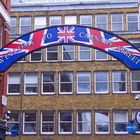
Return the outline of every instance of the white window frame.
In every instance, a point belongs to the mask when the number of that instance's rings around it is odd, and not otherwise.
[[[80,25],[87,26],[93,27],[92,26],[92,15],[80,15]],[[90,20],[90,23],[82,23],[82,18],[86,18],[83,20],[87,20],[85,19],[90,18],[91,22]]]
[[[96,115],[95,118],[95,133],[98,134],[110,134],[110,115],[109,111],[103,110],[99,110],[95,111],[95,115],[96,113],[97,112],[108,112],[109,122],[105,122],[101,121],[102,122],[96,122]],[[108,127],[109,131],[107,132],[100,132],[96,131],[96,126],[97,128],[96,123],[102,123],[100,124],[105,123],[109,124],[108,125]]]
[[[44,16],[37,16],[35,17],[34,18],[34,30],[38,30],[39,29],[47,27],[46,26],[46,17]],[[35,20],[40,20],[41,17],[43,21],[44,22],[40,21],[40,22],[37,26],[36,22],[38,22]],[[43,23],[43,24],[42,25],[42,23]],[[44,25],[44,23],[45,23],[45,24]]]
[[[121,93],[119,94],[123,93],[127,93],[127,72],[125,71],[113,71],[112,74],[112,86],[113,92],[114,94]],[[117,82],[121,82],[125,83],[125,91],[114,91],[114,83],[119,83]],[[125,81],[114,81],[114,73],[119,73],[120,72],[124,72],[125,74]]]
[[[105,71],[96,71],[94,74],[94,84],[95,94],[105,94],[109,93],[109,72]],[[102,73],[106,74],[107,78],[107,81],[100,81],[97,83],[107,83],[107,90],[103,92],[103,91],[100,92],[96,91],[96,86],[97,82],[96,78],[97,74],[96,76],[97,73]]]
[[[42,62],[42,50],[38,50],[33,52],[30,54],[30,62]],[[32,55],[34,55],[35,54],[41,54],[41,59],[39,60],[34,60],[36,61],[32,60]]]
[[[31,25],[32,25],[32,18],[30,16],[19,17],[19,34],[25,34],[29,32],[32,31],[32,26]],[[25,25],[24,26],[21,24],[21,19],[23,19],[23,18],[29,18],[31,23],[30,28],[31,30],[27,32],[21,33],[21,27],[26,27],[27,26],[28,27],[29,25],[26,25],[26,26]],[[22,26],[21,26],[22,25]]]
[[[92,125],[91,121],[92,123],[91,118],[91,111],[78,111],[77,114],[77,134],[91,134],[91,123]],[[90,123],[90,131],[88,132],[79,132],[78,129],[78,124],[81,123]],[[78,118],[78,113],[89,113],[90,115],[90,122],[88,121],[79,121]]]
[[[58,55],[59,55],[58,50],[59,50],[59,46],[55,46],[55,47],[57,47],[57,51],[48,51],[48,48],[46,48],[46,62],[58,62],[58,58],[59,56]],[[50,53],[57,53],[57,60],[48,60],[48,52]],[[53,46],[54,47],[54,46]]]
[[[91,72],[77,72],[77,94],[90,94],[91,92]],[[87,84],[87,82],[90,86],[90,88],[89,92],[81,92],[80,93],[79,88],[78,84],[80,83]],[[83,76],[85,77],[86,75],[89,79],[89,81],[83,81],[85,82],[81,81],[83,82],[80,81],[79,83],[78,78],[80,76],[84,77]]]
[[[99,14],[95,15],[95,27],[99,28],[97,25],[97,24],[102,25],[100,24],[105,25],[106,25],[106,29],[102,28],[100,29],[108,30],[108,15],[106,14]],[[97,16],[104,16],[106,19],[105,18],[106,22],[100,21],[102,22],[97,22]]]
[[[134,31],[138,31],[139,29],[139,13],[128,13],[126,16],[126,21],[127,31],[131,31],[129,32]],[[138,28],[137,30],[129,30],[128,27],[128,23],[132,23],[136,23],[136,21],[133,21],[129,22],[131,21],[128,22],[128,16],[130,15],[134,16],[132,15],[137,15],[137,17],[138,21],[137,19],[138,25],[137,24]]]
[[[49,19],[49,24],[50,26],[61,25],[62,23],[62,21],[61,16],[50,16]],[[59,20],[61,22],[57,24],[52,24],[52,22],[51,24],[52,20]]]
[[[42,93],[43,95],[47,95],[52,94],[50,95],[55,94],[56,86],[55,88],[56,84],[56,74],[52,72],[48,72],[46,73],[42,73],[42,84],[41,88],[42,86],[41,90],[42,88]],[[54,92],[43,92],[43,79],[44,75],[43,77],[44,74],[54,74],[54,82],[44,82],[47,84],[54,84]]]
[[[78,61],[91,61],[92,59],[92,48],[87,47],[85,48],[89,48],[89,50],[80,50],[80,47],[85,47],[83,46],[78,46]],[[81,59],[80,56],[81,51],[82,52],[86,52],[84,53],[89,52],[90,52],[90,58],[88,59]]]
[[[72,117],[72,121],[60,121],[60,113],[66,112],[68,111],[60,111],[59,113],[59,117],[58,124],[59,134],[72,134],[73,132],[73,113],[69,111],[67,112],[70,112]],[[71,123],[72,125],[71,131],[72,130],[71,132],[61,132],[60,129],[60,123],[63,123],[61,122],[66,123]]]
[[[77,24],[77,16],[75,15],[67,15],[65,16],[64,17],[64,25],[73,25]]]
[[[99,50],[96,50],[95,48],[95,60],[98,61],[108,61],[108,54]],[[97,59],[97,52],[99,51],[105,54],[106,54],[107,58],[103,59]]]
[[[2,38],[3,34],[3,25],[2,27],[0,23],[1,28],[0,26],[0,48],[4,47],[3,46],[3,36]]]
[[[9,81],[10,77],[9,78],[10,74],[17,74],[19,77],[19,82],[20,80],[19,87],[21,83],[21,77],[20,73],[16,72],[18,73],[9,73],[7,79],[7,95],[19,95],[20,93],[20,89],[18,93],[11,93],[8,91],[9,87],[8,89],[9,85]]]
[[[37,95],[38,93],[38,73],[33,73],[35,72],[32,73],[28,72],[30,73],[25,73],[24,76],[24,95]],[[33,84],[37,84],[37,94],[36,92],[34,93],[27,93],[26,90],[26,84]],[[27,82],[29,83],[27,83],[26,80],[27,74],[33,74],[37,76],[37,83],[33,83],[35,82],[33,80],[32,83]]]
[[[7,127],[9,123],[10,124],[18,124],[19,127],[19,112],[15,111],[10,112],[13,113],[18,113],[18,120],[16,121],[13,120],[15,119],[11,119],[11,115],[10,114],[10,119],[11,120],[7,121]],[[6,132],[7,135],[11,135],[11,132],[9,131]],[[8,128],[8,130],[9,130],[9,129]],[[19,133],[19,132],[18,131],[18,133]]]
[[[133,91],[132,88],[133,83],[132,85],[133,81],[135,83],[139,82],[140,84],[140,80],[133,80],[132,77],[132,73],[134,72],[138,73],[136,72],[139,72],[139,76],[140,75],[140,71],[135,71],[131,71],[131,93],[140,93],[140,89],[139,91]]]
[[[113,114],[113,128],[114,134],[128,134],[128,132],[127,131],[123,132],[116,132],[115,129],[115,123],[117,122],[118,123],[122,123],[120,122],[125,123],[125,122],[121,121],[114,121],[114,112],[126,112],[127,114],[126,113],[127,116],[126,121],[127,123],[128,121],[128,111],[118,110],[119,111],[114,111]]]
[[[40,128],[41,126],[40,130],[41,134],[46,134],[51,135],[55,134],[55,112],[50,110],[51,111],[47,111],[41,112],[41,121]],[[42,125],[43,123],[47,123],[45,124],[50,123],[54,124],[54,131],[52,132],[42,132]],[[54,113],[54,121],[43,121],[42,119],[43,113]]]
[[[117,32],[118,31],[123,31],[124,30],[123,25],[124,25],[123,18],[123,14],[119,13],[115,14],[111,14],[111,31]],[[121,22],[114,22],[112,18],[113,15],[121,15]],[[122,25],[121,30],[114,31],[113,28],[114,23],[115,24],[121,24]]]
[[[23,112],[23,134],[37,134],[37,113],[35,112]],[[31,123],[36,123],[36,132],[26,132],[24,131],[25,127],[25,123],[28,123],[26,124]],[[25,121],[25,114],[27,113],[36,113],[36,121],[26,122]]]
[[[14,28],[15,29],[15,33],[11,33],[11,32],[10,30],[10,35],[16,35],[17,34],[17,30],[16,25],[17,21],[16,17],[11,17],[11,21],[13,18],[15,20],[15,24],[13,24],[15,25],[11,24],[11,29]]]
[[[63,71],[65,72],[60,72],[59,75],[59,94],[73,94],[73,83],[74,85],[73,76],[73,72],[67,72]],[[71,83],[72,85],[72,92],[61,92],[61,83]],[[61,74],[64,74],[62,73],[67,73],[72,75],[72,82],[61,82]]]

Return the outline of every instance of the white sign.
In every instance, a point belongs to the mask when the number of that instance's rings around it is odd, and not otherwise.
[[[136,121],[140,126],[140,112],[137,112],[135,116]]]
[[[2,98],[2,105],[7,106],[7,97],[3,95]]]

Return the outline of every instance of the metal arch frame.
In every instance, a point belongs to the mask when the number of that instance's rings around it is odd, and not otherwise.
[[[53,26],[33,31],[23,35],[14,40],[1,49],[0,50],[0,72],[4,72],[5,71],[11,66],[19,60],[29,54],[37,50],[53,46],[62,45],[80,45],[85,46],[99,50],[108,54],[112,56],[121,62],[130,69],[135,70],[139,70],[140,68],[140,52],[138,49],[125,39],[122,38],[109,31],[106,31],[102,29],[89,27],[88,26],[74,25],[62,25],[58,26]],[[47,42],[46,45],[42,46],[42,41]],[[17,49],[20,45],[25,48],[21,49]],[[65,31],[64,31],[66,28],[68,33],[69,32],[68,36]],[[32,41],[28,37],[33,37]],[[112,46],[108,44],[112,42]],[[97,41],[97,37],[99,40],[101,41]],[[54,40],[51,41],[52,37]],[[23,44],[26,42],[28,44]],[[58,35],[61,33],[61,36]],[[19,46],[17,45],[19,42]],[[101,45],[96,45],[99,44]]]

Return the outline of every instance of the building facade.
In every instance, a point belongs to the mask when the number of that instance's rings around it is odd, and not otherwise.
[[[49,48],[36,51],[19,61],[7,70],[7,90],[8,102],[7,109],[11,111],[11,117],[7,124],[10,129],[7,133],[7,140],[34,140],[57,140],[64,139],[83,140],[106,140],[124,140],[129,139],[138,140],[140,139],[140,135],[129,135],[127,131],[127,122],[130,120],[134,120],[136,112],[140,110],[140,102],[134,98],[140,93],[140,71],[133,71],[129,69],[116,59],[100,51],[83,46],[71,45],[65,45],[63,46],[53,46]],[[110,2],[109,0],[97,1],[71,1],[71,2],[59,0],[53,1],[32,1],[28,0],[16,1],[13,0],[11,11],[11,41],[16,38],[31,31],[46,27],[57,25],[76,24],[99,28],[110,31],[131,42],[135,47],[139,48],[140,42],[139,11],[139,2],[136,0],[114,0]],[[19,135],[15,137],[10,136],[13,125],[19,125]],[[136,133],[140,133],[139,127]]]
[[[1,48],[6,45],[9,41],[9,37],[10,25],[10,0],[1,0],[0,3],[0,48]],[[0,73],[0,140],[4,140],[5,130],[6,132],[6,127],[4,123],[3,122],[3,117],[5,116],[3,116],[6,109],[6,85],[5,87],[6,83],[6,73]]]

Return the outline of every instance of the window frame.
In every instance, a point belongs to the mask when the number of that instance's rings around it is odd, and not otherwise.
[[[81,47],[86,47],[84,46],[78,46],[78,61],[91,61],[92,59],[92,48],[87,47],[85,48],[89,48],[89,50],[80,50]],[[88,59],[81,59],[80,56],[81,51],[82,52],[86,52],[84,53],[89,52],[90,54],[90,58]]]
[[[113,113],[113,130],[114,134],[128,134],[128,131],[122,132],[118,131],[120,132],[116,132],[115,129],[115,123],[128,123],[128,111],[126,110],[114,110]],[[114,112],[126,112],[127,113],[126,116],[127,114],[126,122],[122,121],[114,121],[115,116],[114,118]]]
[[[123,19],[124,21],[123,13],[115,13],[117,14],[113,13],[111,15],[111,31],[116,32],[124,31],[124,27],[123,26],[124,22]],[[114,15],[120,15],[121,17],[121,22],[114,22],[112,16]],[[113,30],[113,26],[114,24],[118,24],[121,25],[121,30]]]
[[[61,134],[65,135],[69,134],[73,134],[73,117],[73,112],[69,111],[59,111],[59,112],[58,116],[59,114],[58,122],[58,133]],[[71,123],[71,129],[72,131],[70,132],[61,132],[60,129],[60,123]],[[62,113],[65,112],[71,113],[72,121],[61,121],[60,118],[60,113]]]
[[[20,91],[21,83],[21,74],[18,72],[9,72],[7,76],[7,95],[20,95]],[[14,74],[15,76],[15,74],[19,76],[19,82],[20,80],[19,87],[19,92],[15,93],[13,93],[9,92],[9,80],[10,76],[9,78],[10,74]]]
[[[71,94],[69,95],[73,94],[74,91],[73,90],[74,83],[73,76],[74,78],[73,72],[63,71],[59,73],[59,94],[63,95],[66,94]],[[72,85],[72,92],[61,92],[61,84],[63,84],[64,83],[71,83]],[[61,82],[61,74],[65,73],[64,74],[66,73],[67,75],[67,73],[72,75],[72,82]]]
[[[98,28],[105,30],[108,30],[108,17],[109,19],[108,14],[96,14],[95,17],[95,27]],[[105,22],[101,21],[103,22],[97,22],[97,16],[104,16],[105,18]],[[105,25],[106,27],[106,29],[99,27],[97,26],[99,25]]]
[[[134,31],[138,31],[140,27],[139,26],[139,13],[127,13],[126,16],[126,25],[127,31],[133,32]],[[135,30],[130,30],[128,24],[130,24],[130,23],[134,24],[132,23],[137,23],[137,29]],[[128,16],[130,16],[131,15],[137,15],[137,21],[130,21],[132,22],[128,21]]]
[[[11,21],[13,18],[15,21],[14,20],[15,24],[13,24],[15,25],[11,24],[11,29],[14,28],[15,29],[15,33],[11,33],[11,32],[10,30],[10,35],[16,35],[17,33],[17,25],[16,27],[17,23],[17,18],[15,17],[11,17]]]
[[[64,18],[64,25],[70,25],[77,24],[77,16],[75,15],[65,15]],[[69,22],[67,24],[67,21],[69,18]],[[66,19],[67,17],[68,19]],[[72,18],[72,19],[71,20],[71,18]],[[73,23],[73,21],[74,21],[74,22]]]
[[[75,50],[76,46],[74,45],[63,45],[62,47],[62,61],[65,62],[70,62],[75,61]],[[64,60],[64,53],[73,53],[74,54],[74,58],[69,60]],[[74,47],[72,52],[72,50],[70,51],[64,51],[63,49],[65,46],[69,46],[67,47],[72,46]]]
[[[23,16],[19,17],[19,34],[24,34],[25,34],[32,31],[32,17],[30,16]],[[29,25],[27,26],[28,25],[25,26],[24,24],[24,26],[20,23],[22,23],[21,20],[22,19],[24,18],[25,19],[29,18],[30,20],[30,31],[26,32],[24,32],[22,33],[22,32],[21,28],[24,27],[29,27]]]
[[[57,47],[57,51],[48,51],[48,48],[46,48],[46,62],[58,62],[58,59],[59,59],[59,46],[55,46],[55,47]],[[48,60],[48,52],[50,53],[57,53],[57,60]],[[54,46],[53,46],[54,47]]]
[[[85,95],[90,94],[91,94],[91,72],[77,72],[77,90],[77,94],[87,94]],[[88,84],[87,83],[90,85],[90,89],[89,92],[81,92],[78,90],[79,88],[78,84],[82,84],[80,83],[84,84]],[[82,82],[84,81],[80,82],[78,80],[79,76],[83,76],[81,77],[85,76],[83,77],[88,76],[89,80],[90,81],[86,81]]]
[[[132,77],[133,77],[132,73],[134,72],[138,73],[136,72],[139,72],[139,76],[140,75],[140,71],[132,71],[131,72],[130,76],[131,74],[130,78],[131,76],[130,81],[131,79],[131,93],[140,93],[140,90],[138,91],[139,90],[135,91],[132,90],[133,88],[132,89],[133,84],[132,83],[138,83],[139,82],[140,84],[140,80],[133,80]]]
[[[51,135],[55,134],[55,131],[56,127],[55,129],[56,125],[55,115],[55,111],[49,110],[45,111],[42,111],[40,117],[41,115],[41,118],[40,123],[41,121],[40,126],[40,133],[43,134]],[[52,132],[44,132],[42,131],[42,127],[43,123],[48,124],[46,123],[51,123],[55,126],[52,127],[54,127],[54,131]],[[54,121],[44,121],[42,120],[43,114],[44,113],[53,113],[54,117],[53,115],[54,118]]]
[[[93,21],[92,16],[93,15],[80,15],[80,25],[92,27],[93,24],[92,23],[92,19]],[[82,18],[90,18],[91,22],[91,23],[87,24],[85,24],[81,23],[82,19]],[[84,20],[85,20],[86,19],[84,19]]]
[[[30,62],[42,62],[42,50],[38,50],[33,52],[30,54]],[[34,54],[40,54],[40,60],[32,60],[32,54],[34,57]]]
[[[38,73],[34,72],[28,72],[28,73],[24,73],[24,95],[37,95],[38,93]],[[37,86],[37,92],[29,92],[31,93],[26,92],[26,84],[36,84]],[[37,76],[37,83],[34,83],[32,82],[33,83],[27,82],[26,81],[27,74],[33,74]]]
[[[34,135],[32,134],[37,134],[37,112],[29,111],[31,112],[27,111],[24,111],[23,114],[23,134]],[[36,124],[36,132],[25,132],[25,124],[29,124],[32,123]],[[25,117],[26,113],[35,113],[36,117],[36,121],[29,121],[31,122],[27,121],[25,123]]]
[[[41,94],[44,95],[52,95],[56,93],[56,73],[52,72],[43,72],[42,74],[42,78],[41,82],[42,82],[41,90]],[[43,86],[44,84],[43,79],[43,75],[46,74],[54,74],[54,82],[45,82],[45,84],[51,84],[49,83],[54,84],[54,92],[43,92]]]
[[[92,132],[92,115],[91,111],[88,111],[84,110],[82,111],[77,111],[76,116],[76,128],[77,132],[76,130],[77,134],[91,134]],[[90,131],[88,132],[82,132],[84,131],[80,132],[78,131],[78,127],[79,123],[90,123]],[[86,121],[79,121],[78,118],[78,113],[89,113],[90,115],[90,122]]]
[[[54,26],[63,24],[62,23],[62,17],[60,16],[50,16],[49,19],[49,26]],[[59,22],[61,23],[56,24],[52,24],[51,21],[52,19],[57,20],[61,21]]]
[[[34,30],[38,30],[38,29],[45,28],[47,26],[47,20],[45,16],[36,16],[34,17]],[[43,24],[42,25],[36,25],[36,19],[38,19],[38,18],[43,18],[44,21],[43,21]],[[40,23],[42,23],[42,21]],[[45,24],[44,23],[45,23]],[[44,24],[44,25],[43,25]]]
[[[94,74],[94,93],[97,95],[105,94],[109,94],[109,71],[95,71]],[[106,83],[107,85],[107,90],[105,91],[97,91],[96,86],[97,83],[102,83]],[[96,80],[97,75],[96,74],[98,73],[102,73],[106,74],[107,79],[106,80],[108,81],[99,81],[97,82],[97,78]]]
[[[95,134],[110,134],[111,129],[110,131],[111,127],[110,124],[111,126],[110,122],[111,123],[110,120],[110,112],[107,110],[95,110],[94,115],[96,115],[96,111],[97,113],[102,112],[107,112],[108,113],[109,121],[109,122],[101,122],[103,121],[99,122],[96,122],[96,116],[95,116]],[[96,127],[97,127],[96,124],[98,124],[98,123],[102,124],[103,123],[107,123],[108,129],[108,131],[106,132],[100,132],[96,131],[97,130]]]
[[[127,71],[112,71],[112,88],[113,94],[123,94],[127,93],[127,82],[128,84],[127,79]],[[114,81],[114,73],[121,73],[119,72],[124,72],[125,73],[124,77],[125,75],[125,81]],[[125,91],[115,91],[114,88],[114,83],[120,83],[118,82],[125,83]]]

